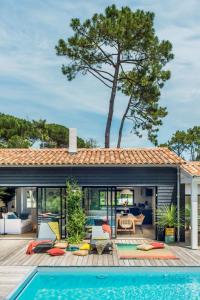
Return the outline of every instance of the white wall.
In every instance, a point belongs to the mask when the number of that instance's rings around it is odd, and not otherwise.
[[[147,197],[145,193],[146,191],[146,187],[135,187],[133,188],[134,190],[134,203],[138,204],[139,203],[145,203],[145,201],[148,201],[149,206],[152,207],[152,200],[155,194],[155,189],[153,189],[153,196]]]
[[[187,195],[191,195],[191,184],[187,183],[186,185],[185,183],[185,194]],[[198,195],[200,195],[200,184],[198,184]]]

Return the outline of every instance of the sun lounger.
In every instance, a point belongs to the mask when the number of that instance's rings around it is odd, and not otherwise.
[[[103,250],[107,252],[113,251],[112,250],[112,241],[110,239],[110,234],[108,232],[104,232],[102,228],[102,226],[93,226],[92,228],[91,241],[90,239],[91,251],[98,249],[97,248],[97,246],[101,246],[101,242],[104,249]]]
[[[104,232],[102,228],[102,226],[92,226],[92,240],[105,240],[110,239],[110,237],[108,232]]]
[[[53,232],[48,223],[41,223],[39,228],[39,232],[37,241],[36,242],[36,247],[34,243],[33,246],[35,247],[31,250],[35,253],[43,253],[52,248],[56,240],[56,234]],[[47,242],[42,242],[45,241]]]

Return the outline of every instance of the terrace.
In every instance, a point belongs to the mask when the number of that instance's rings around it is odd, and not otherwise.
[[[67,252],[64,256],[53,257],[46,254],[35,254],[29,256],[25,254],[27,245],[29,241],[26,239],[18,239],[0,238],[0,299],[4,299],[19,283],[27,274],[37,266],[58,266],[62,267],[77,266],[108,266],[110,267],[115,266],[126,267],[133,266],[158,267],[177,266],[181,267],[192,266],[200,266],[200,249],[196,250],[193,250],[185,246],[185,244],[179,243],[171,246],[167,245],[166,248],[170,250],[178,259],[173,260],[169,259],[168,260],[154,259],[149,260],[147,259],[119,259],[116,249],[116,243],[130,243],[135,244],[152,241],[151,240],[139,238],[127,239],[117,239],[113,240],[114,246],[113,254],[104,254],[100,255],[96,254],[92,254],[85,256],[74,256],[71,252]]]

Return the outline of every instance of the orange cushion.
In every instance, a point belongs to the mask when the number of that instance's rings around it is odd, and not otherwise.
[[[48,249],[47,253],[52,256],[60,256],[65,254],[65,251],[62,249],[57,248],[53,248],[49,250]]]
[[[164,243],[158,242],[153,242],[149,245],[153,246],[153,249],[163,249],[164,247]]]
[[[102,227],[103,231],[108,233],[111,234],[111,229],[110,225],[106,224],[103,224]]]

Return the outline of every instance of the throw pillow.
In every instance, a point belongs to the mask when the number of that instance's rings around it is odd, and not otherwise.
[[[65,251],[62,249],[57,248],[53,248],[49,250],[48,249],[47,253],[52,256],[60,256],[65,254]]]
[[[102,227],[103,231],[108,233],[111,234],[111,229],[110,225],[106,224],[103,224]]]
[[[90,250],[90,244],[86,243],[84,244],[80,247],[80,250]]]
[[[140,245],[139,245],[135,248],[138,250],[148,251],[154,248],[153,247],[153,246],[149,244],[142,244]]]
[[[18,219],[16,215],[13,213],[8,213],[7,215],[7,219]]]
[[[154,249],[163,249],[165,247],[164,244],[165,243],[157,242],[154,242],[150,243],[151,247],[152,245]]]
[[[67,250],[69,251],[73,251],[71,252],[79,250],[79,247],[75,246],[68,246]]]
[[[66,242],[58,242],[54,244],[54,248],[66,249],[68,247],[68,243]]]
[[[74,255],[81,256],[87,256],[88,254],[88,250],[78,250],[71,253]]]

